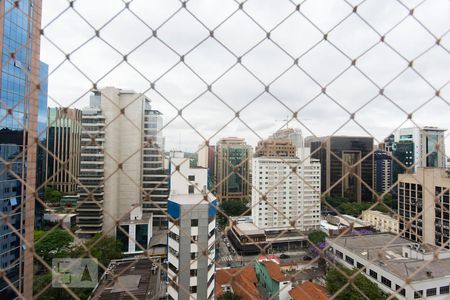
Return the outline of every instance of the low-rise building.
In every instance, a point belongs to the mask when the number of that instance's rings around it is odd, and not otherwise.
[[[289,292],[291,289],[291,283],[289,279],[282,271],[279,264],[275,260],[263,259],[259,259],[255,264],[255,271],[259,282],[259,286],[263,288],[266,294],[269,299],[278,300],[290,300]]]
[[[129,258],[111,261],[107,269],[103,274],[98,283],[90,295],[89,300],[131,299],[139,300],[154,299],[158,299],[166,294],[160,285],[161,263],[160,257],[150,258],[140,257],[138,258]]]
[[[44,214],[43,218],[44,220],[52,223],[56,223],[60,222],[63,227],[69,229],[74,226],[76,225],[76,220],[77,214],[71,213],[58,213],[53,210],[47,210]]]
[[[367,210],[362,212],[362,220],[367,222],[371,224],[375,229],[381,232],[390,232],[396,234],[399,232],[399,222],[397,217],[393,217],[390,215],[379,211],[373,210]]]
[[[245,218],[243,221],[239,221],[240,218],[234,218],[230,230],[228,230],[227,235],[237,252],[241,255],[249,255],[261,253],[261,249],[266,248],[267,245],[270,245],[270,251],[279,253],[284,252],[295,251],[308,246],[307,234],[305,234],[294,229],[290,230],[272,229],[271,228],[261,229],[249,220]]]
[[[220,269],[216,270],[215,296],[217,298],[227,292],[231,292],[239,296],[241,300],[258,300],[262,299],[259,291],[257,287],[258,283],[258,280],[256,276],[255,269],[251,266],[247,266],[242,268],[232,268]]]
[[[329,298],[327,294],[326,288],[310,281],[306,281],[301,284],[300,284],[293,288],[289,291],[290,299],[293,300],[325,300],[329,299]]]
[[[417,244],[390,233],[379,233],[381,234],[344,236],[334,239],[327,239],[330,249],[337,261],[349,269],[357,268],[362,270],[362,274],[377,285],[384,293],[393,294],[398,299],[416,299],[420,298],[435,299],[448,299],[450,288],[449,276],[450,264],[450,251],[428,244]]]

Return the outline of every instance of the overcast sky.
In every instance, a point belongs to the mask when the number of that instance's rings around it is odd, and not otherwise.
[[[438,126],[450,129],[450,9],[448,0],[427,0],[416,8],[412,17],[408,11],[423,1],[370,0],[366,1],[314,0],[305,1],[296,12],[296,1],[268,0],[248,0],[239,11],[239,0],[189,0],[186,6],[196,19],[175,0],[133,0],[125,10],[122,0],[76,0],[73,11],[66,0],[43,0],[43,24],[45,36],[41,43],[41,59],[49,65],[49,106],[61,105],[82,108],[88,104],[88,92],[95,81],[99,87],[111,86],[143,92],[152,100],[153,107],[164,113],[166,143],[166,148],[194,151],[204,138],[215,141],[224,136],[243,136],[252,146],[278,129],[296,112],[303,125],[296,121],[289,122],[289,126],[302,129],[304,135],[371,135],[380,141],[400,126],[414,126],[407,118],[407,113],[413,113],[413,121],[420,126]],[[196,130],[179,117],[175,107],[183,109],[183,116]],[[409,60],[414,60],[413,67],[421,76],[407,66]],[[64,58],[67,52],[76,68]],[[100,30],[100,38],[96,38],[93,27]],[[447,154],[450,148],[450,138],[446,139]],[[356,15],[350,5],[358,5]],[[355,121],[349,121],[351,113],[355,113]],[[123,54],[127,54],[128,63],[123,61]],[[150,82],[155,82],[155,90],[150,88]],[[206,87],[212,83],[212,94]],[[180,55],[185,55],[184,63],[180,61]],[[436,45],[436,38],[441,38],[440,45]],[[386,43],[379,42],[383,34]],[[151,37],[154,29],[158,37]],[[165,22],[176,11],[174,18]],[[356,67],[350,65],[356,58]],[[415,18],[425,25],[425,30]],[[431,49],[417,59],[426,49]],[[264,90],[269,84],[269,94]],[[440,98],[434,95],[440,90]],[[383,88],[385,97],[379,93]],[[237,111],[241,119],[235,118]]]

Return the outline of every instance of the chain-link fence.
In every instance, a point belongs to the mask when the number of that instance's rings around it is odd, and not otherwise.
[[[338,1],[312,0],[184,1],[110,0],[106,1],[0,0],[0,33],[2,44],[0,117],[1,273],[1,299],[190,299],[380,299],[449,298],[449,200],[448,149],[450,57],[449,1],[442,0]]]

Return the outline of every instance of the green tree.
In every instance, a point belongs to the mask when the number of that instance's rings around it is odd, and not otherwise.
[[[63,196],[61,192],[57,191],[57,190],[50,187],[46,187],[44,191],[44,197],[46,201],[51,203],[54,204],[59,204],[62,197]]]
[[[360,273],[354,278],[354,285],[350,284],[343,289],[334,299],[341,300],[345,300],[349,299],[356,300],[362,300],[367,298],[373,300],[382,300],[386,299],[382,292],[375,283],[372,282]],[[349,279],[344,275],[345,274],[349,277],[353,274],[359,270],[351,270],[344,267],[340,265],[336,265],[336,266],[329,269],[326,274],[326,284],[328,292],[332,295],[335,295],[340,289],[346,285]],[[358,288],[362,292],[359,292],[354,286]],[[365,297],[361,293],[364,293]],[[344,273],[343,275],[340,271]]]
[[[106,267],[108,266],[111,260],[116,259],[122,258],[122,250],[121,243],[113,237],[106,236],[99,233],[84,243],[85,247],[90,251],[88,253],[81,245],[73,251],[72,257],[92,257],[98,260],[99,263]],[[100,266],[99,273],[103,273],[103,270]]]
[[[218,222],[221,227],[225,227],[228,221],[227,217],[232,216],[240,216],[244,214],[248,209],[248,208],[245,202],[241,200],[235,199],[230,199],[220,204],[220,209],[222,209],[218,213]],[[225,215],[221,212],[222,211],[226,214]]]
[[[219,295],[218,300],[239,300],[242,298],[236,294],[233,293],[229,291],[228,291],[226,292],[220,296]]]
[[[40,231],[35,231],[35,240],[39,240],[36,244],[36,249],[45,249],[50,249],[50,253],[54,251],[50,246],[51,242],[55,243],[57,250],[59,246],[65,251],[58,252],[60,256],[49,255],[45,255],[45,260],[55,257],[82,258],[87,258],[92,257],[98,260],[103,266],[107,267],[112,259],[117,259],[122,258],[121,247],[121,243],[113,238],[99,234],[88,240],[83,244],[89,249],[89,253],[81,245],[72,249],[68,246],[73,242],[73,238],[68,244],[67,235],[72,236],[62,229],[56,229],[47,236],[43,237],[46,232]],[[49,287],[46,291],[39,295],[38,299],[60,300],[73,299],[64,288],[57,288]],[[52,280],[52,275],[50,271],[43,274],[36,274],[34,277],[34,293],[37,294],[48,286]],[[83,300],[88,298],[92,290],[88,288],[70,288],[79,298]],[[101,267],[99,267],[99,279],[105,270]],[[61,241],[54,241],[60,237]],[[39,255],[44,256],[40,251]]]
[[[313,244],[317,244],[321,242],[324,242],[327,235],[324,232],[320,231],[313,231],[308,234],[308,237],[309,241],[313,243]]]
[[[34,233],[35,246],[36,254],[42,258],[46,263],[50,265],[53,258],[64,258],[70,256],[72,244],[74,240],[73,236],[68,232],[64,229],[56,228],[49,232],[44,231],[40,230],[36,230]]]

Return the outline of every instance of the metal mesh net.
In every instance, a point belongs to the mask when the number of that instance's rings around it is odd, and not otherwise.
[[[198,290],[180,283],[176,276],[168,280],[169,266],[148,247],[147,237],[131,234],[127,226],[149,224],[165,236],[175,227],[179,237],[187,236],[198,253],[189,264],[177,266],[179,272],[191,270],[203,256],[216,267],[216,287],[220,286],[218,268],[228,277],[226,284],[243,299],[254,299],[253,288],[246,287],[248,270],[266,267],[258,254],[246,254],[235,245],[244,240],[267,258],[274,254],[285,285],[280,285],[275,293],[260,280],[256,287],[270,299],[288,299],[290,289],[310,279],[327,287],[327,297],[345,299],[351,289],[360,299],[375,299],[371,291],[362,281],[360,273],[386,286],[381,298],[405,298],[404,291],[412,289],[418,297],[433,297],[433,291],[419,290],[413,282],[418,274],[428,273],[433,259],[424,261],[412,272],[400,278],[403,282],[392,282],[373,271],[371,266],[385,267],[383,255],[406,238],[430,244],[421,230],[431,211],[443,229],[440,239],[431,238],[435,258],[448,247],[449,185],[442,184],[438,191],[428,184],[429,175],[396,178],[380,191],[376,188],[375,162],[379,143],[386,147],[392,134],[403,127],[417,127],[425,132],[428,125],[448,127],[450,51],[448,15],[449,3],[443,0],[341,1],[255,1],[143,1],[18,1],[2,0],[0,11],[4,35],[14,36],[12,26],[24,28],[33,24],[21,43],[3,39],[1,112],[2,134],[0,163],[4,208],[0,213],[4,250],[0,275],[9,297],[45,299],[62,298],[86,299],[93,288],[74,288],[63,283],[58,289],[52,286],[52,258],[96,258],[101,279],[95,295],[111,289],[123,290],[122,299],[159,299],[169,287],[193,299]],[[178,187],[168,182],[175,177],[189,188],[189,193],[201,195],[199,206],[206,201],[218,211],[214,254],[167,212],[167,197]],[[293,160],[286,156],[277,158],[283,167],[273,179],[255,169],[251,145],[255,146],[275,132],[287,128],[299,128],[303,138],[309,135],[310,153]],[[357,228],[364,210],[382,210],[402,225],[380,247],[371,249],[370,242],[358,248],[368,262],[364,266],[336,250],[350,237],[367,239],[367,233]],[[237,136],[247,139],[240,150],[244,158],[236,161],[226,144],[214,147],[216,164],[209,166],[209,187],[195,185],[184,167],[195,164],[195,159],[225,136]],[[444,130],[443,137],[409,163],[395,155],[389,156],[390,163],[403,173],[412,174],[423,166],[445,166],[447,134]],[[258,208],[267,209],[277,216],[278,230],[267,234],[264,244],[254,235],[243,231],[240,241],[231,241],[241,217],[252,215],[253,221],[262,215]],[[292,204],[283,188],[293,180],[317,197],[320,207],[308,206],[292,216],[284,207]],[[312,229],[319,230],[319,210],[351,223],[339,228],[327,243],[315,243],[308,234]],[[149,274],[148,268],[139,273],[146,261],[160,276],[156,290],[149,294],[139,294],[141,287],[118,279],[121,274]],[[115,243],[110,237],[134,245],[141,258],[124,265],[101,259]],[[348,135],[368,138],[372,146],[366,152],[333,150],[335,139]],[[63,226],[63,219],[51,224],[39,219],[42,210],[78,215],[74,227]],[[328,173],[337,164],[341,170],[336,178],[310,178],[303,173],[314,159],[321,159],[317,172]],[[11,68],[19,68],[29,86],[23,94],[10,92],[20,88],[20,82],[2,84]],[[40,47],[40,58],[50,66],[44,77],[34,74],[39,67],[30,50]],[[245,208],[232,216],[226,208],[227,197],[246,203]],[[169,150],[186,150],[192,154],[167,163]],[[431,196],[432,202],[415,204],[405,194]],[[14,146],[9,129],[22,128],[21,142]],[[46,121],[42,127],[40,97],[46,98],[53,110],[43,109]],[[327,274],[333,269],[342,284],[332,288]],[[303,235],[303,245],[280,246],[280,240],[300,239]],[[69,246],[63,243],[50,253],[45,252],[52,244],[59,245],[63,238],[72,241]],[[63,154],[61,143],[65,143],[80,153]],[[313,228],[303,224],[309,215],[316,215]],[[39,223],[46,230],[33,236],[33,225]],[[8,197],[10,191],[7,182],[15,182],[15,195]],[[355,191],[344,191],[344,186],[359,185]],[[43,167],[52,169],[40,178],[38,174]],[[358,200],[340,205],[357,193]],[[167,256],[180,255],[169,246]],[[237,184],[241,190],[233,194],[232,184]],[[425,133],[426,140],[432,142],[431,134]],[[305,288],[304,299],[312,298]],[[279,192],[278,205],[273,195]],[[348,211],[357,218],[349,220]],[[101,109],[92,104],[101,101]]]

